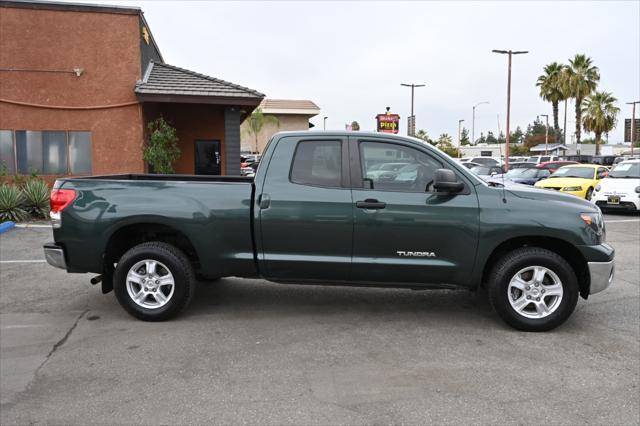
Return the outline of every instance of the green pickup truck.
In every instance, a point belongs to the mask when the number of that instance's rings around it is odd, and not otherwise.
[[[579,295],[585,298],[610,286],[614,275],[614,249],[605,243],[605,228],[600,210],[589,202],[549,190],[488,185],[442,152],[416,139],[365,132],[286,132],[275,135],[266,148],[255,178],[170,175],[121,175],[58,179],[51,194],[51,215],[55,242],[43,246],[48,263],[74,273],[96,273],[93,284],[101,282],[103,294],[113,290],[120,304],[132,315],[143,320],[167,320],[191,302],[197,281],[211,281],[227,276],[262,278],[279,283],[372,286],[420,289],[486,289],[491,303],[501,318],[519,330],[544,331],[562,324],[573,312]]]

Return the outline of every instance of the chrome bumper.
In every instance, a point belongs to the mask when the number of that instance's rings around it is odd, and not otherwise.
[[[614,260],[607,262],[588,262],[588,266],[590,275],[590,294],[598,293],[608,288],[612,283],[614,276]]]
[[[64,250],[60,247],[53,244],[47,244],[43,247],[46,261],[52,266],[66,270],[66,263],[65,259]]]

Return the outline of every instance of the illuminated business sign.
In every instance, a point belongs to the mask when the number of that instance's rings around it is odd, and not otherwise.
[[[400,116],[396,114],[391,114],[388,113],[384,114],[379,114],[376,116],[377,124],[377,132],[390,133],[396,134],[399,132],[399,128]]]

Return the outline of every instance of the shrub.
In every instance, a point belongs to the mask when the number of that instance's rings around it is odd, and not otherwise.
[[[9,221],[19,222],[27,219],[29,214],[23,207],[24,197],[21,191],[16,186],[5,184],[0,185],[0,222]]]
[[[143,148],[143,158],[149,165],[153,173],[168,174],[174,173],[173,164],[180,156],[181,152],[178,146],[178,139],[176,135],[176,129],[170,125],[161,117],[147,124],[150,132],[149,144]]]
[[[23,203],[24,208],[31,216],[38,218],[47,218],[49,213],[50,205],[50,191],[47,185],[43,180],[33,178],[26,181],[22,187]]]

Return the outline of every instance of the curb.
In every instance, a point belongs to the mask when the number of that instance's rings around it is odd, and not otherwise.
[[[2,234],[14,228],[15,227],[15,223],[11,221],[7,221],[0,223],[0,234]]]

